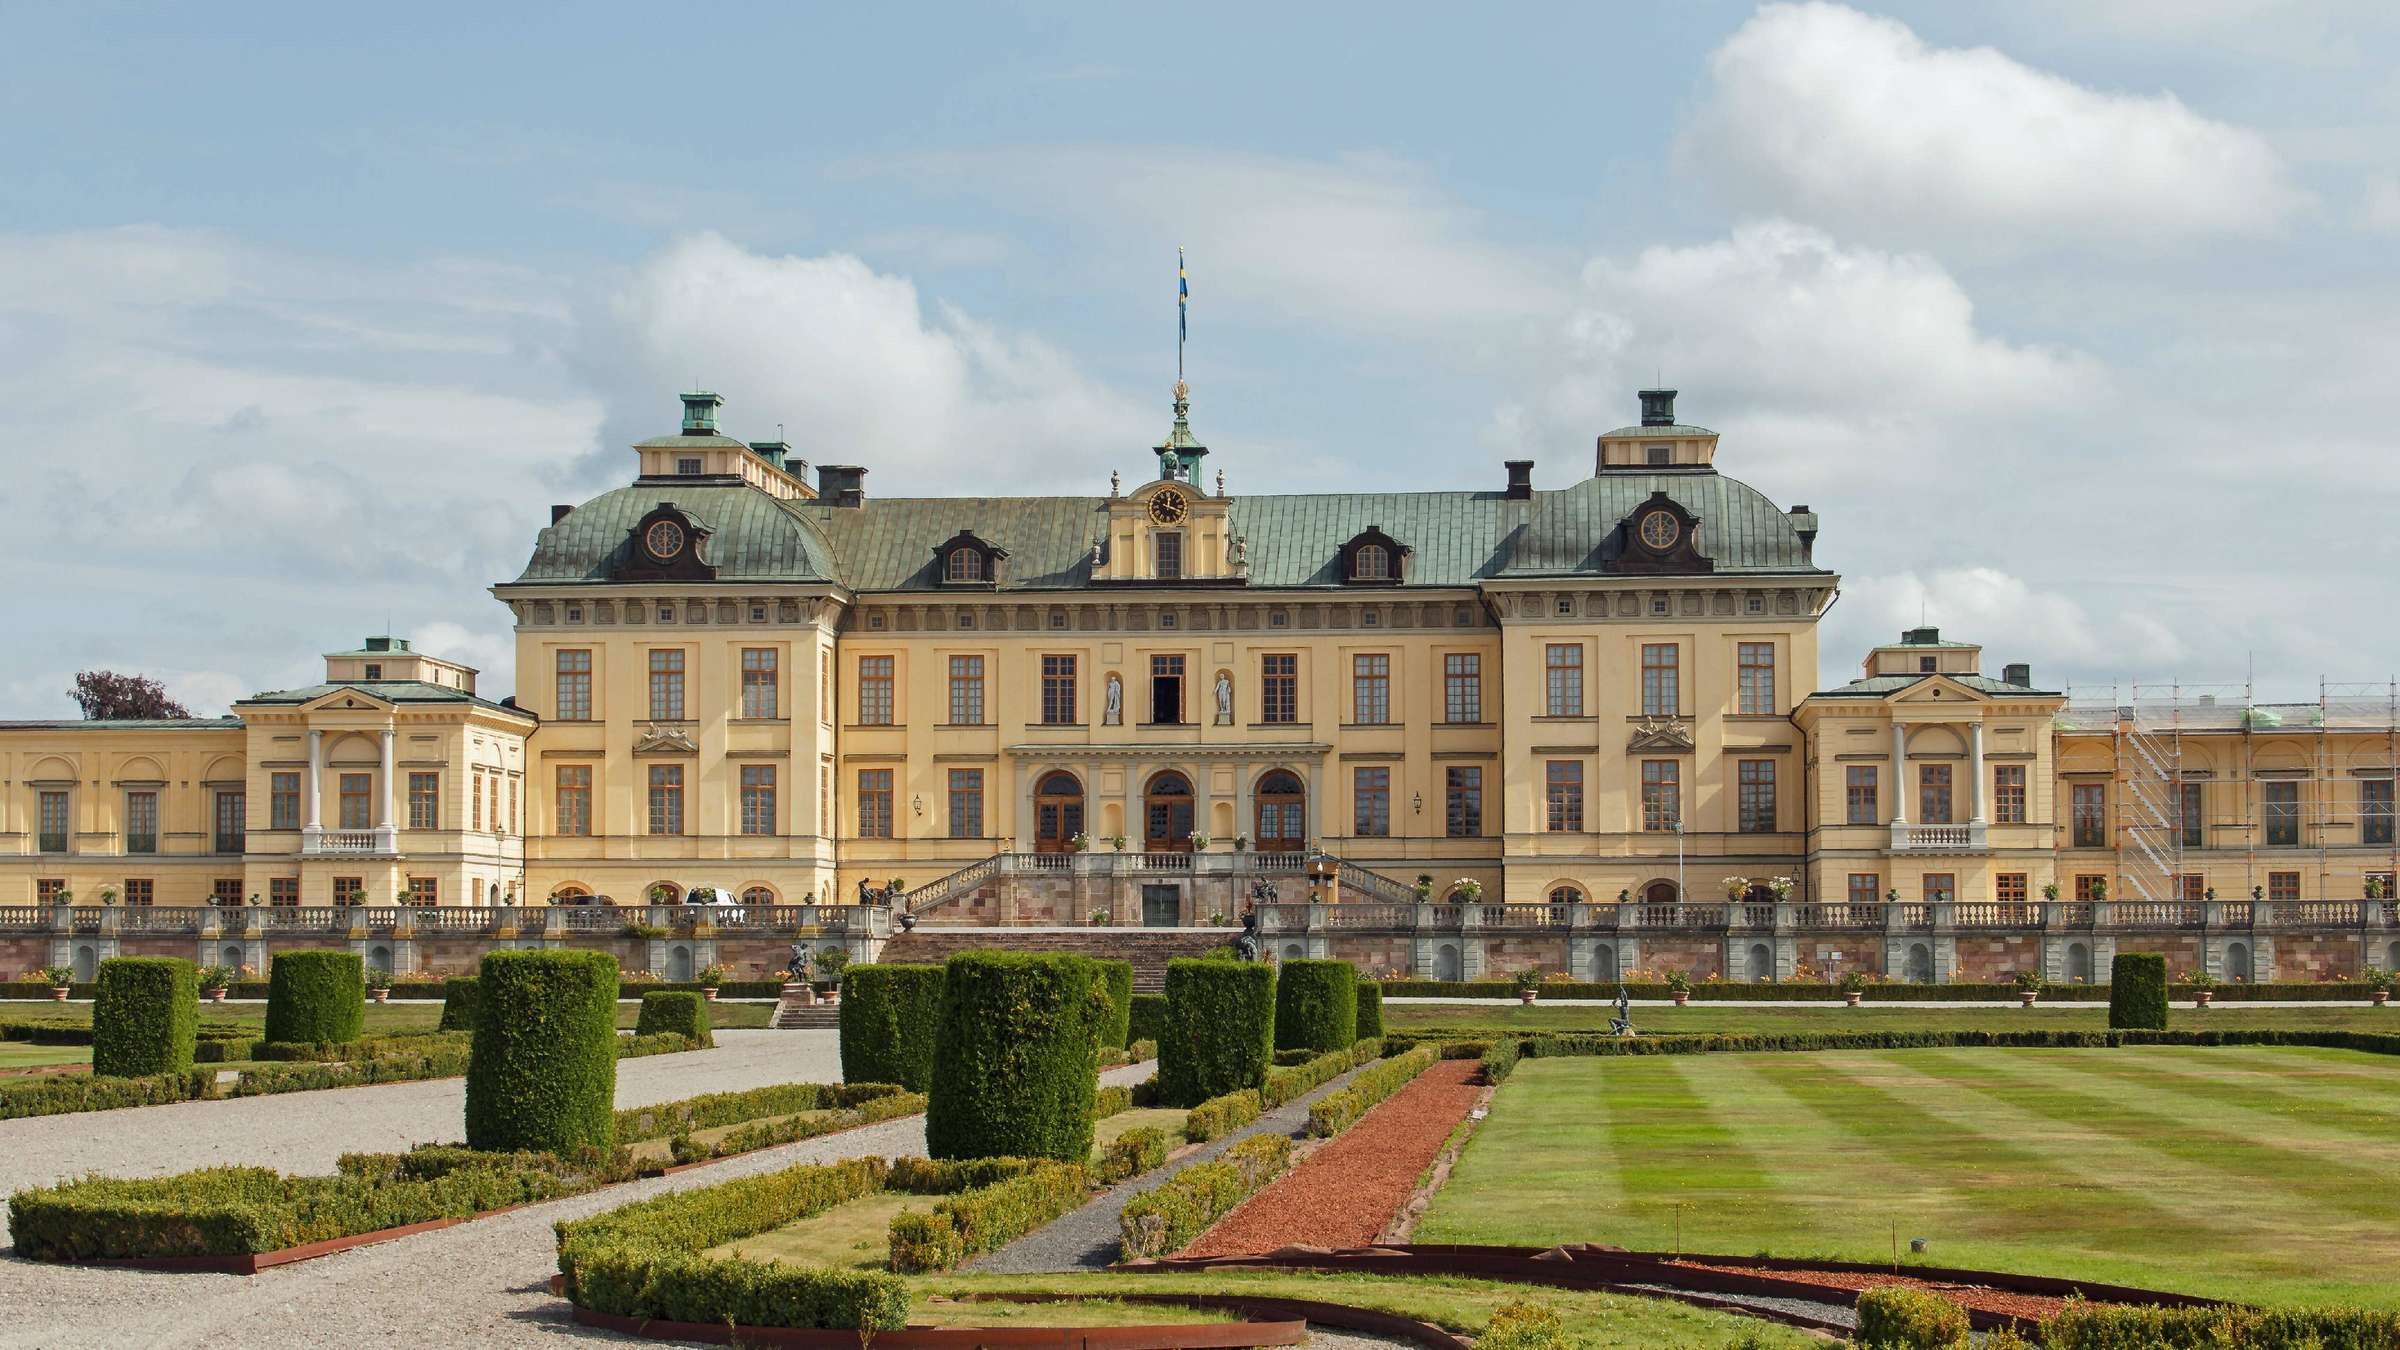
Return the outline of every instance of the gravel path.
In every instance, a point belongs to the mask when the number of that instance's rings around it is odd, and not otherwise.
[[[1321,1097],[1346,1085],[1355,1070],[1335,1078],[1299,1099],[1261,1115],[1258,1120],[1159,1169],[1119,1184],[1084,1206],[1029,1236],[961,1267],[974,1273],[1031,1274],[1105,1268],[1121,1255],[1119,1217],[1125,1204],[1137,1195],[1162,1185],[1185,1166],[1215,1159],[1242,1139],[1272,1131],[1297,1139],[1305,1133],[1309,1107]]]
[[[572,1340],[636,1343],[572,1325],[546,1285],[555,1268],[553,1224],[667,1192],[703,1186],[801,1163],[861,1156],[922,1154],[923,1117],[911,1117],[755,1153],[668,1177],[635,1182],[248,1277],[57,1266],[15,1260],[0,1262],[8,1315],[0,1325],[0,1347],[276,1347],[281,1350],[368,1345],[553,1346]],[[797,1073],[790,1051],[765,1056],[758,1082],[827,1079],[825,1067]],[[254,1100],[283,1103],[390,1090],[370,1088]],[[1103,1082],[1132,1082],[1151,1074],[1153,1064],[1105,1072]],[[641,1101],[663,1100],[723,1086],[714,1083],[642,1095]],[[775,1045],[792,1044],[814,1032],[763,1032]],[[830,1053],[836,1041],[823,1032],[821,1053]],[[632,1100],[621,1078],[620,1101]]]

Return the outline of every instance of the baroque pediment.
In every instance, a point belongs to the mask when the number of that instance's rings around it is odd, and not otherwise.
[[[1628,750],[1632,752],[1669,752],[1688,753],[1694,749],[1694,739],[1689,725],[1675,718],[1654,716],[1644,718],[1636,724],[1629,737]]]
[[[696,740],[688,731],[681,728],[650,725],[642,728],[633,743],[632,752],[637,755],[647,754],[662,755],[696,755],[699,749]]]

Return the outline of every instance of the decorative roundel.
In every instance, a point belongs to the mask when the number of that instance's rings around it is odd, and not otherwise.
[[[1680,527],[1674,516],[1666,510],[1654,510],[1644,515],[1638,523],[1638,535],[1643,544],[1653,550],[1662,551],[1673,547],[1679,537]]]
[[[1182,495],[1172,490],[1165,490],[1153,497],[1149,504],[1149,514],[1154,521],[1161,524],[1174,524],[1184,519],[1186,512],[1186,504]]]
[[[647,550],[653,557],[663,560],[671,558],[681,552],[685,542],[685,532],[680,525],[672,521],[661,520],[652,524],[644,535],[644,543]]]

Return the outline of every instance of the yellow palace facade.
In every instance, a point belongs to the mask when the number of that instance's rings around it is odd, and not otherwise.
[[[869,954],[896,926],[1218,928],[1255,904],[1277,950],[1458,979],[1536,966],[1589,978],[1672,968],[1735,979],[1824,978],[1852,969],[1922,980],[2089,979],[2116,949],[2150,949],[2223,978],[2326,978],[2392,964],[2394,699],[2384,686],[2282,707],[2175,689],[2076,701],[1928,627],[1866,654],[1859,680],[1816,690],[1817,626],[1840,582],[1817,558],[1819,518],[1719,472],[1717,434],[1676,420],[1673,390],[1642,391],[1640,421],[1601,434],[1579,480],[1545,491],[1514,461],[1483,490],[1238,496],[1207,465],[1179,385],[1170,434],[1136,470],[1088,497],[881,497],[858,466],[810,466],[720,431],[714,394],[688,394],[676,433],[641,442],[631,483],[550,515],[521,574],[492,588],[517,624],[517,694],[487,701],[469,670],[386,636],[329,656],[323,684],[244,699],[226,718],[166,723],[0,723],[0,972],[148,947],[255,965],[274,942],[349,942],[389,969],[436,970],[493,943],[607,942],[670,976],[714,960],[749,975],[776,968],[794,935],[833,933]]]

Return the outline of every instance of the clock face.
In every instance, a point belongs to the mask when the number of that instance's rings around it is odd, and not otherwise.
[[[1181,521],[1186,513],[1186,504],[1181,494],[1170,490],[1161,492],[1150,500],[1149,513],[1152,519],[1161,524],[1172,524]]]
[[[644,535],[644,543],[647,550],[653,557],[663,560],[674,556],[682,550],[685,540],[685,533],[682,527],[675,522],[662,520],[653,523]]]
[[[1638,535],[1644,545],[1654,550],[1663,551],[1673,546],[1679,537],[1680,527],[1674,516],[1666,510],[1655,510],[1643,516],[1638,524]]]

